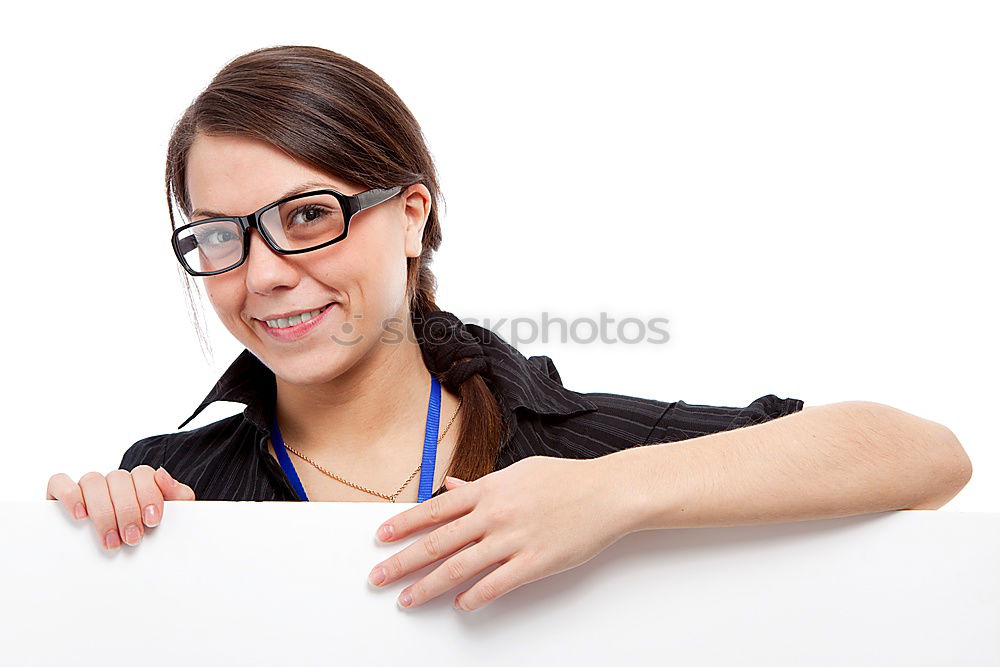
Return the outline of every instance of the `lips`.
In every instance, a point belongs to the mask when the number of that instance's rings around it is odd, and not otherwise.
[[[256,320],[261,330],[267,334],[274,340],[280,342],[289,342],[296,341],[307,336],[313,330],[319,326],[324,321],[327,314],[337,306],[336,301],[323,307],[316,309],[321,311],[318,315],[306,321],[290,326],[282,328],[269,326],[266,321]],[[298,313],[313,311],[304,311],[300,310]]]
[[[322,306],[285,312],[286,313],[269,315],[261,318],[253,318],[262,322],[271,321],[283,318],[289,318],[295,315],[312,312],[316,310],[324,310],[334,303],[337,302],[330,302]]]

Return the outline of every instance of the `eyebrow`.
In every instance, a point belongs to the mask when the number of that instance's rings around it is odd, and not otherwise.
[[[288,197],[306,192],[312,189],[332,189],[340,191],[339,187],[329,183],[321,181],[310,181],[301,184],[289,190],[273,201],[278,201]],[[208,218],[229,217],[238,217],[229,214],[217,212],[207,209],[197,208],[191,214],[192,218],[204,216]]]

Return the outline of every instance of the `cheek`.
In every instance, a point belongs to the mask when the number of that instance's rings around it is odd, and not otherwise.
[[[346,244],[336,263],[335,275],[353,287],[352,298],[363,298],[364,308],[388,314],[395,313],[401,298],[405,296],[406,272],[406,257],[403,250],[402,239],[389,233],[375,233],[376,225],[369,225],[350,238],[353,243]],[[336,278],[332,278],[331,285],[337,286]],[[388,225],[388,221],[381,221],[384,227]]]
[[[378,301],[378,309],[383,317],[396,316],[405,300],[406,280],[406,259],[404,254],[395,248],[382,247],[372,249],[371,260],[365,263],[365,292],[369,295],[369,299]]]
[[[206,293],[216,313],[223,322],[239,316],[239,310],[242,300],[239,294],[235,291],[231,281],[226,280],[221,277],[204,279]]]

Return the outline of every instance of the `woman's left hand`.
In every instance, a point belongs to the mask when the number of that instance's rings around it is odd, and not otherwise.
[[[391,542],[438,524],[442,525],[374,567],[368,579],[373,585],[384,586],[445,557],[444,563],[402,591],[397,601],[404,607],[415,607],[466,581],[495,564],[501,564],[454,600],[455,609],[476,610],[521,585],[573,568],[587,561],[629,532],[622,496],[630,490],[610,477],[601,459],[567,459],[534,455],[469,483],[446,477],[447,491],[385,521],[376,534],[382,542]]]

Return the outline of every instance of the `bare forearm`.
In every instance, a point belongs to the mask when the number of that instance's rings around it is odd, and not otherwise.
[[[657,528],[740,525],[822,519],[903,509],[933,509],[943,504],[961,490],[971,476],[971,462],[948,428],[881,404],[865,402],[846,402],[815,407],[764,423],[687,440],[636,447],[593,460],[615,484],[624,504],[622,514],[628,532]]]

